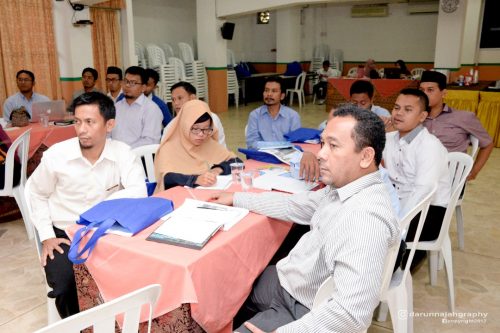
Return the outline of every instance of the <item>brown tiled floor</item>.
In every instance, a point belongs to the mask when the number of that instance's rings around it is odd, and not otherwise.
[[[482,323],[444,324],[441,317],[415,318],[414,323],[415,332],[500,332],[500,229],[498,223],[500,212],[500,149],[495,149],[489,161],[477,180],[469,183],[463,209],[465,220],[465,252],[457,249],[455,221],[453,219],[450,231],[452,239],[456,298],[456,311],[468,314],[476,312],[487,313],[486,321]],[[19,220],[13,222],[0,224],[0,332],[30,332],[46,325],[46,310],[44,281],[34,246],[27,238],[23,222]],[[414,311],[421,316],[447,311],[447,291],[444,272],[440,271],[438,277],[438,286],[434,287],[429,286],[427,270],[425,266],[416,273],[413,280],[414,296]],[[246,107],[232,108],[220,116],[225,129],[228,146],[232,150],[245,145],[243,132],[249,112],[259,104],[252,104]],[[309,102],[300,112],[304,127],[316,127],[326,116],[325,107],[313,105]],[[369,332],[392,332],[390,322],[380,323],[374,322]]]

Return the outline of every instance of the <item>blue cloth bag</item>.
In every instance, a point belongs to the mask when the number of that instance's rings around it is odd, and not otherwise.
[[[274,164],[282,164],[283,162],[273,155],[264,151],[262,151],[251,149],[239,148],[238,151],[244,154],[245,154],[247,159],[251,159],[262,162]],[[297,149],[302,152],[303,151],[301,147],[299,146],[293,146]]]
[[[134,235],[153,224],[166,214],[174,210],[172,201],[167,199],[154,197],[146,198],[129,198],[109,200],[101,202],[80,215],[80,219],[76,223],[84,226],[77,231],[72,240],[68,256],[71,261],[76,264],[84,263],[89,257],[99,238],[103,236],[110,228],[114,226],[123,231]],[[93,228],[97,228],[85,246],[79,252],[78,248],[82,240]],[[86,258],[82,256],[88,251]]]
[[[283,136],[289,141],[292,142],[304,142],[307,140],[319,140],[322,132],[321,130],[310,128],[298,128],[298,129],[288,133]]]

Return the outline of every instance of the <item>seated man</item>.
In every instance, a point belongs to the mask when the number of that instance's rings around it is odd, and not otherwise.
[[[312,230],[303,236],[287,257],[278,262],[276,266],[269,266],[257,281],[250,298],[253,304],[247,304],[258,313],[243,326],[238,327],[237,332],[361,332],[370,325],[373,311],[378,304],[385,259],[389,248],[398,244],[400,237],[397,220],[392,211],[389,197],[377,171],[385,141],[384,125],[379,118],[352,105],[345,105],[338,109],[322,134],[323,146],[318,155],[322,180],[327,186],[321,190],[292,195],[280,193],[224,193],[215,195],[214,200],[220,203],[247,208],[255,212],[279,219],[310,225]],[[311,309],[316,292],[325,279],[332,276],[337,290],[330,299],[315,309]]]
[[[32,218],[43,246],[41,257],[41,262],[45,269],[48,285],[53,289],[47,296],[56,299],[56,306],[61,317],[64,318],[79,312],[72,262],[67,258],[70,242],[64,230],[75,223],[79,215],[101,201],[110,199],[143,197],[147,196],[144,171],[142,166],[126,144],[106,138],[114,126],[115,108],[111,100],[102,93],[91,92],[80,95],[71,104],[70,109],[75,115],[75,129],[78,137],[55,144],[44,153],[41,163],[31,176],[30,200],[33,213]]]
[[[77,97],[84,93],[93,92],[99,92],[99,91],[96,87],[95,89],[96,82],[98,78],[98,74],[97,70],[93,68],[88,67],[83,69],[82,74],[82,81],[83,89],[78,90],[73,93],[73,100]]]
[[[19,70],[16,75],[17,86],[19,90],[19,92],[11,96],[6,99],[3,105],[3,117],[6,123],[10,123],[10,116],[13,111],[21,107],[24,107],[31,117],[32,115],[32,106],[33,102],[42,102],[51,101],[48,97],[34,92],[35,80],[35,76],[31,71],[25,70]]]
[[[446,76],[441,73],[433,71],[424,71],[420,84],[420,89],[429,97],[430,113],[424,122],[424,126],[439,139],[449,152],[460,152],[467,153],[467,149],[470,143],[469,135],[475,136],[479,141],[479,150],[472,169],[467,180],[474,180],[487,161],[494,147],[492,139],[473,112],[461,111],[452,108],[443,103],[443,99],[446,94]]]
[[[327,93],[328,78],[333,77],[337,77],[341,75],[337,70],[330,68],[330,62],[327,60],[325,60],[322,65],[322,68],[317,70],[318,79],[318,83],[313,86],[313,94],[315,94],[318,99],[318,104],[324,104]]]
[[[379,79],[380,77],[375,61],[372,59],[368,59],[366,62],[362,72],[363,75],[361,77],[373,79]]]
[[[122,69],[114,66],[108,66],[106,74],[106,84],[108,91],[107,97],[109,97],[116,103],[119,98],[123,98],[123,92],[122,88],[123,74]]]
[[[436,137],[428,132],[422,124],[428,115],[428,97],[418,89],[403,89],[397,98],[392,114],[392,122],[397,131],[387,133],[386,145],[383,155],[384,165],[397,192],[400,200],[402,217],[412,209],[437,185],[437,190],[433,198],[421,233],[420,240],[425,241],[435,240],[439,234],[451,193],[451,188],[448,167],[448,153],[446,149]],[[406,237],[406,241],[412,241],[417,227],[418,218],[417,216],[411,224]],[[418,264],[418,260],[414,260],[414,266]]]
[[[190,82],[180,81],[171,86],[172,106],[176,114],[180,111],[183,105],[188,101],[197,99],[196,93],[196,89]],[[225,147],[226,147],[224,130],[220,119],[216,113],[210,111],[210,115],[212,119],[214,127],[218,129],[218,142]],[[166,127],[163,134],[162,141],[164,137],[171,125],[169,123]]]
[[[255,148],[257,141],[286,141],[284,135],[301,127],[301,123],[299,114],[291,108],[282,105],[281,102],[285,97],[285,93],[282,89],[282,80],[278,77],[269,77],[266,81],[263,94],[264,105],[254,110],[250,113],[247,126],[246,141],[248,148]]]
[[[168,124],[172,119],[172,115],[166,103],[161,99],[154,94],[154,91],[159,81],[159,74],[154,70],[150,68],[146,68],[146,73],[147,77],[146,88],[144,92],[145,96],[157,104],[163,115],[163,119],[162,124],[165,128]]]
[[[144,94],[146,88],[147,76],[143,68],[136,66],[131,66],[125,71],[124,88],[124,98],[120,100],[115,104],[116,108],[116,124],[112,131],[111,136],[113,139],[124,142],[134,148],[145,145],[160,143],[162,127],[163,115],[157,104],[147,98]]]
[[[362,108],[370,111],[378,115],[385,123],[389,120],[391,116],[390,112],[386,109],[379,106],[373,104],[374,94],[374,88],[371,82],[364,80],[357,80],[351,85],[350,92],[350,102]]]

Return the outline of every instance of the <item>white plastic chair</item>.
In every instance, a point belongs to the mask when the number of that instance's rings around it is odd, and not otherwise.
[[[303,72],[297,76],[294,89],[286,89],[286,94],[287,96],[290,92],[290,106],[293,105],[293,97],[295,93],[298,95],[299,105],[300,109],[302,107],[302,103],[306,104],[305,101],[304,86],[305,82],[306,74],[307,73]]]
[[[148,66],[147,60],[146,57],[146,52],[145,48],[141,43],[137,42],[135,42],[135,53],[138,58],[138,66],[145,68],[149,67]]]
[[[42,249],[42,242],[41,242],[37,231],[33,223],[32,218],[32,214],[30,198],[31,196],[31,179],[28,179],[26,183],[23,195],[25,199],[27,210],[27,220],[30,227],[34,235],[34,239],[37,252],[39,260],[41,259]],[[48,324],[52,324],[62,319],[61,318],[56,307],[55,302],[55,298],[51,298],[47,296],[47,312]],[[47,283],[45,276],[45,270],[41,267],[42,274],[44,278],[47,293],[53,290]]]
[[[28,238],[33,240],[33,232],[27,219],[27,209],[23,194],[27,176],[27,165],[28,161],[30,136],[31,129],[28,129],[13,142],[8,151],[6,157],[5,166],[4,185],[3,189],[0,189],[0,196],[14,197],[19,208],[27,231]],[[17,150],[18,158],[21,164],[20,179],[18,186],[13,186],[14,174],[14,163]]]
[[[236,107],[238,108],[239,106],[239,86],[237,77],[236,72],[234,69],[228,69],[227,72],[227,93],[228,95],[233,94]]]
[[[423,72],[427,70],[424,68],[413,68],[410,73],[412,74],[410,75],[416,79],[420,79]]]
[[[400,243],[398,242],[389,249],[385,259],[382,281],[380,288],[380,292],[382,304],[388,304],[389,307],[381,305],[378,321],[385,321],[388,309],[390,310],[394,332],[398,333],[405,332],[413,332],[413,322],[411,316],[400,316],[399,313],[411,313],[413,310],[413,299],[412,278],[409,270],[416,248],[412,246],[404,271],[399,268],[393,275],[394,266],[396,262]],[[405,234],[413,218],[420,213],[420,215],[414,239],[419,239],[428,210],[430,201],[436,190],[435,187],[421,202],[400,221],[400,228],[403,235]],[[313,303],[313,308],[315,308],[325,301],[329,299],[336,290],[333,279],[331,276],[322,283],[315,296]]]
[[[461,207],[465,194],[458,199],[455,209],[455,214],[457,225],[457,235],[459,247],[460,250],[464,250],[464,228],[463,215]],[[471,143],[471,149],[469,154],[472,158],[474,160],[476,156],[479,146],[479,140],[475,136],[471,135],[469,136]]]
[[[154,44],[148,44],[146,48],[147,52],[148,64],[150,68],[153,68],[158,67],[167,63],[164,51],[162,48]]]
[[[357,78],[357,72],[358,68],[357,67],[353,67],[348,70],[347,77],[352,78]]]
[[[385,72],[384,68],[380,68],[378,69],[378,73],[380,77],[380,78],[384,78],[385,74]]]
[[[413,292],[412,277],[410,271],[411,264],[413,259],[425,220],[426,219],[431,200],[436,191],[437,187],[434,188],[428,195],[400,220],[400,229],[402,234],[402,238],[404,238],[412,220],[416,215],[420,214],[413,242],[408,247],[410,251],[405,267],[403,269],[399,268],[393,274],[392,271],[396,259],[395,257],[392,266],[385,267],[384,274],[384,279],[382,284],[381,301],[376,321],[385,321],[387,316],[387,311],[389,310],[391,317],[394,332],[399,333],[413,333],[413,317],[410,315],[413,311]]]
[[[191,63],[195,60],[194,57],[194,53],[192,48],[190,44],[183,42],[179,42],[178,45],[180,53],[179,54],[180,58],[182,59],[184,63]]]
[[[457,152],[448,153],[450,178],[451,180],[451,197],[447,207],[439,235],[437,239],[433,241],[420,241],[417,245],[417,250],[428,250],[429,262],[430,284],[435,287],[437,281],[438,259],[439,253],[443,257],[446,270],[448,289],[448,295],[449,311],[454,313],[455,307],[455,302],[452,257],[451,243],[449,236],[449,225],[458,200],[458,198],[473,164],[472,158],[468,154]],[[409,246],[413,243],[406,243]]]
[[[145,172],[149,182],[154,182],[156,181],[154,169],[154,156],[159,148],[159,144],[151,144],[137,147],[133,149],[133,152],[140,158],[144,159],[145,168]]]
[[[161,285],[157,284],[153,284],[124,295],[113,300],[74,315],[59,321],[37,331],[34,333],[58,333],[62,332],[69,333],[78,333],[85,328],[92,327],[94,333],[115,333],[115,316],[124,313],[124,318],[121,333],[138,333],[141,309],[144,304],[149,306],[148,328],[147,332],[149,333],[151,329],[151,324],[154,304],[155,305],[161,292]]]

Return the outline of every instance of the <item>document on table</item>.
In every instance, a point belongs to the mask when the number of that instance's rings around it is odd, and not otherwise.
[[[228,175],[218,175],[217,177],[217,181],[214,185],[205,187],[206,186],[198,186],[197,189],[205,189],[220,190],[224,190],[228,188],[231,185],[232,181],[232,175],[230,174]]]
[[[303,180],[296,179],[291,176],[290,172],[284,170],[280,172],[275,170],[276,171],[268,172],[254,179],[253,184],[254,187],[266,190],[276,190],[291,193],[298,193],[308,191],[314,188],[319,185],[317,182],[307,182]]]
[[[147,239],[196,249],[201,249],[217,231],[221,228],[228,230],[249,213],[247,209],[226,206],[213,203],[195,200],[188,198],[179,208],[162,218],[165,222],[153,232]]]

